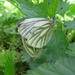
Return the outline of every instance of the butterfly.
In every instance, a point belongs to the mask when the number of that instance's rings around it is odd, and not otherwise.
[[[41,49],[48,43],[50,39],[55,26],[55,18],[50,19],[48,18],[29,18],[27,19],[26,19],[18,23],[17,26],[19,34],[22,36],[22,39],[24,47],[28,53],[31,57],[38,57],[41,53]]]

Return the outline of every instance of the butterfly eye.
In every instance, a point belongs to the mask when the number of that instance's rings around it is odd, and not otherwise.
[[[25,48],[28,53],[31,57],[35,57],[39,55],[40,55],[41,51],[41,50],[43,47],[44,46],[48,43],[51,37],[53,30],[54,30],[55,18],[51,19],[51,20],[47,18],[28,18],[30,19],[26,19],[20,22],[19,22],[17,26],[18,26],[18,31],[22,37],[22,40]]]

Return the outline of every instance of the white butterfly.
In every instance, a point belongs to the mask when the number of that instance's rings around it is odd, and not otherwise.
[[[28,18],[30,19],[26,19],[18,23],[17,28],[18,26],[18,31],[22,37],[23,45],[24,43],[26,51],[31,55],[29,56],[31,56],[35,57],[37,53],[38,56],[38,53],[41,53],[39,52],[41,48],[47,44],[51,37],[51,35],[54,29],[55,21],[53,17],[53,19],[43,18]]]

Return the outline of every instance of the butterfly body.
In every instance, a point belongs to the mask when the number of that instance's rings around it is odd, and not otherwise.
[[[23,38],[23,39],[27,39],[26,40],[27,44],[25,43],[24,43],[26,41],[24,40],[22,41],[25,41],[23,42],[27,48],[25,46],[25,48],[27,51],[29,50],[27,50],[28,46],[26,46],[28,45],[34,48],[35,48],[35,50],[31,53],[36,55],[36,52],[35,54],[36,50],[38,51],[44,46],[47,44],[51,37],[51,35],[54,29],[54,23],[55,25],[54,20],[55,19],[41,18],[28,18],[30,19],[26,19],[19,23],[18,22],[18,26],[16,27],[18,27],[18,31]],[[27,53],[31,54],[29,52]]]

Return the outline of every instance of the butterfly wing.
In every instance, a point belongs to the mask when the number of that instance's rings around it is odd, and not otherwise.
[[[26,19],[18,24],[18,31],[21,35],[23,37],[27,39],[29,45],[35,48],[41,48],[47,44],[51,37],[51,35],[53,31],[53,25],[54,27],[53,22],[54,21],[46,18],[45,18],[29,18],[31,19]]]
[[[22,37],[22,39],[23,45],[28,54],[32,57],[39,57],[41,53],[41,48],[35,48],[29,45],[27,39]]]

